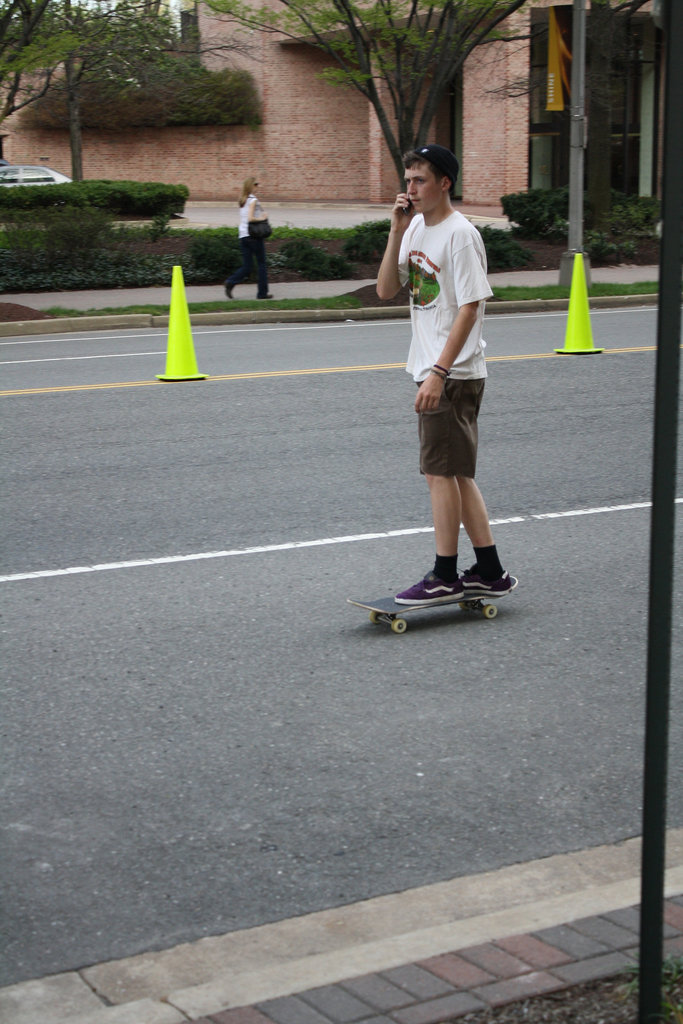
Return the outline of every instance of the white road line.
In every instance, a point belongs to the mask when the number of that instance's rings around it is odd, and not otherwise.
[[[404,325],[410,326],[409,321],[405,320],[357,321],[348,319],[344,321],[329,323],[297,324],[288,325],[282,324],[241,324],[237,326],[193,327],[193,336],[205,335],[228,334],[291,332],[295,331],[304,332],[334,330],[344,327],[358,329],[393,327]],[[136,340],[167,335],[168,327],[149,327],[130,334],[114,334],[104,331],[96,335],[86,335],[71,338],[77,343],[111,341]],[[65,339],[80,333],[76,331],[44,338],[34,338],[30,336],[17,337],[6,341],[0,341],[0,348],[21,345],[56,344],[64,344]]]
[[[341,327],[361,329],[405,326],[409,331],[410,321],[404,318],[399,319],[372,321],[354,320],[351,315],[347,320],[331,323],[297,324],[242,324],[235,326],[193,327],[193,336],[222,334],[243,334],[248,331],[268,333],[277,332],[337,330]],[[164,327],[148,327],[131,334],[115,334],[113,330],[73,338],[77,343],[144,339],[166,334],[169,329]],[[80,333],[76,331],[44,338],[25,336],[0,341],[0,348],[21,345],[64,344],[65,338]],[[567,318],[567,311],[541,311],[530,313],[495,314],[495,322],[500,323],[508,320],[554,318]],[[613,309],[590,310],[591,316],[628,315],[656,312],[656,307],[644,306]],[[8,364],[19,361],[9,360]],[[21,360],[27,362],[40,360]]]
[[[107,571],[175,564],[179,563],[241,556],[266,554],[300,549],[354,543],[432,533],[434,528],[430,526],[356,535],[352,535],[234,549],[164,556],[153,558],[76,566],[61,569],[33,571],[0,576],[0,583],[6,583]],[[637,503],[525,515],[491,521],[491,526],[499,526],[544,520],[648,509],[652,506],[650,502]],[[683,503],[683,498],[675,498],[676,505]]]
[[[579,510],[533,514],[529,518],[538,520],[599,514],[607,512],[633,510],[651,508],[651,502],[643,502],[617,506],[605,506]],[[676,499],[677,502],[683,501],[683,499]]]
[[[145,357],[152,356],[157,357],[166,355],[166,350],[156,350],[158,351],[138,352],[104,353],[99,354],[87,355],[52,357],[43,357],[39,358],[10,360],[0,361],[0,365],[7,365],[12,366],[22,364],[30,364],[51,362],[84,361],[98,359],[109,359],[122,358]]]

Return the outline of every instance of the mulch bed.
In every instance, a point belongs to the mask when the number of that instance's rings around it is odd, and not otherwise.
[[[623,979],[605,979],[576,986],[553,993],[509,1004],[499,1008],[472,1013],[459,1018],[451,1024],[637,1024],[638,1007],[636,994],[628,993]]]
[[[0,322],[9,322],[52,319],[49,315],[41,311],[20,304],[8,302],[0,302]]]
[[[450,1024],[638,1024],[638,996],[636,987],[631,985],[629,975],[620,975],[575,985],[557,992],[520,1001],[497,1008],[469,1014],[459,1018]],[[683,1021],[683,977],[664,983],[662,991],[662,1000],[668,1010],[659,1018],[663,1024]]]

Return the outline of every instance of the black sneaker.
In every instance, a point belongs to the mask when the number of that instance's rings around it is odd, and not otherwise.
[[[493,580],[486,580],[477,572],[478,566],[474,565],[461,576],[461,581],[465,594],[466,599],[471,599],[490,597],[501,597],[511,592],[518,585],[518,580],[505,571],[499,579]]]
[[[395,603],[408,605],[419,604],[430,605],[450,601],[461,600],[466,596],[460,579],[451,582],[447,582],[440,579],[432,571],[419,582],[408,589],[395,596]]]

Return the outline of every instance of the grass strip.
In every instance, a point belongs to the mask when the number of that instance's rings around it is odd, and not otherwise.
[[[318,299],[288,299],[200,302],[188,302],[189,313],[245,311],[261,309],[294,310],[316,310],[358,309],[362,305],[357,297],[348,294]],[[556,285],[541,286],[516,286],[498,287],[494,289],[494,301],[528,301],[542,299],[569,298],[570,289]],[[170,308],[166,305],[148,304],[123,307],[106,307],[97,309],[77,310],[59,306],[48,308],[45,312],[54,317],[77,317],[99,315],[141,314],[150,315],[167,315]],[[645,282],[626,284],[595,283],[589,291],[589,297],[658,294],[658,282]]]
[[[570,288],[557,285],[546,285],[544,286],[507,286],[494,288],[494,299],[502,301],[519,301],[541,299],[568,299],[570,295]],[[592,297],[658,294],[658,282],[645,281],[630,283],[594,283],[588,291],[589,298]]]
[[[188,302],[189,314],[198,313],[226,312],[268,309],[287,310],[316,310],[356,309],[361,307],[360,301],[355,297],[346,295],[318,299],[244,300],[205,302]],[[75,317],[100,315],[138,314],[168,316],[170,306],[149,304],[120,307],[108,307],[85,310],[79,310],[58,306],[43,311],[54,317]]]

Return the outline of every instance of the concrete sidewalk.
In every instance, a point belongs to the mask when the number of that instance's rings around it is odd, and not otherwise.
[[[376,204],[327,202],[303,203],[281,202],[270,202],[266,197],[262,197],[264,207],[273,227],[322,228],[338,227],[345,228],[368,222],[389,218],[393,203]],[[187,202],[182,218],[176,218],[173,222],[174,227],[186,226],[191,228],[229,226],[237,227],[239,222],[239,211],[236,202],[206,202]],[[509,228],[509,222],[499,204],[464,204],[457,200],[453,206],[474,223],[480,226],[488,225],[503,229]]]
[[[0,1020],[17,1024],[361,1024],[431,1024],[616,973],[635,961],[638,952],[641,845],[637,838],[446,881],[177,946],[0,988]],[[665,916],[665,952],[683,955],[683,828],[668,832]]]

